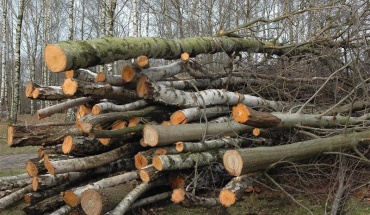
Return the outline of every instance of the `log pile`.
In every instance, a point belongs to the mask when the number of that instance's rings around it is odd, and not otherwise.
[[[211,72],[186,53],[174,53],[169,59],[181,58],[167,65],[151,67],[147,56],[136,56],[132,53],[127,54],[128,58],[134,58],[133,64],[124,66],[120,75],[98,74],[82,67],[93,66],[94,62],[107,64],[112,58],[97,59],[93,54],[83,55],[90,52],[78,42],[82,53],[70,52],[73,43],[50,44],[45,51],[45,61],[52,72],[65,71],[66,78],[62,86],[43,86],[29,81],[26,89],[27,98],[39,100],[62,100],[59,104],[38,110],[37,117],[41,119],[77,106],[76,122],[28,125],[8,125],[7,138],[9,147],[40,146],[39,157],[28,161],[26,166],[27,174],[14,177],[1,178],[0,212],[23,198],[29,205],[22,209],[28,214],[40,214],[45,213],[66,214],[72,211],[89,214],[123,214],[131,209],[165,199],[188,206],[212,207],[218,205],[229,207],[244,195],[246,188],[253,186],[262,176],[261,172],[287,161],[292,162],[302,161],[326,152],[355,148],[369,142],[364,140],[370,137],[370,130],[363,129],[369,118],[368,113],[361,116],[343,116],[339,111],[334,114],[322,113],[287,112],[294,104],[230,90],[226,90],[226,86],[252,85],[265,77],[252,77],[234,75],[223,75]],[[295,143],[284,143],[284,131],[297,132],[298,128],[305,136]],[[309,130],[316,129],[333,128],[335,135],[323,138]],[[207,197],[200,195],[204,190],[217,187],[221,189],[217,196]],[[148,57],[164,57],[158,51],[158,56],[153,54]],[[348,128],[346,134],[340,134],[344,127]],[[185,74],[186,79],[180,79],[178,74]],[[71,59],[83,59],[79,63]],[[211,48],[206,52],[215,51]]]

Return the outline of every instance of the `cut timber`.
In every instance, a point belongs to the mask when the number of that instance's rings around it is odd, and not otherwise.
[[[80,69],[76,70],[70,70],[65,72],[65,77],[66,79],[70,78],[74,78],[78,80],[89,82],[95,82],[95,81],[97,74],[89,70],[85,69]]]
[[[368,120],[369,116],[365,115],[360,117],[351,117],[338,115],[334,116],[320,116],[312,114],[292,113],[294,114],[289,113],[273,112],[271,113],[256,111],[248,107],[244,104],[240,103],[237,106],[233,107],[232,116],[234,120],[240,123],[253,126],[260,128],[290,128],[298,125],[303,126],[307,126],[319,128],[335,127],[349,125],[353,125],[360,124],[367,120]]]
[[[111,214],[118,215],[122,215],[127,212],[127,211],[136,199],[140,197],[143,193],[151,188],[167,184],[168,182],[167,178],[163,177],[161,177],[149,183],[144,182],[134,188],[131,192],[126,195],[124,199],[109,213]]]
[[[79,158],[57,161],[50,161],[46,155],[44,158],[45,162],[45,166],[49,173],[53,175],[61,173],[76,171],[82,171],[98,167],[105,164],[112,162],[130,155],[134,154],[140,150],[140,145],[137,143],[128,143],[123,146],[118,148],[98,155]]]
[[[91,109],[90,105],[83,104],[79,106],[76,113],[76,119],[79,119],[92,112],[92,107]]]
[[[147,149],[149,150],[138,152],[134,157],[136,170],[137,169],[139,170],[146,166],[148,166],[151,162],[154,155],[156,149],[154,148],[150,148],[152,149]]]
[[[229,107],[227,106],[215,106],[213,107],[208,107],[205,109],[198,107],[189,108],[177,111],[172,114],[170,120],[171,124],[176,125],[181,124],[185,124],[189,122],[200,120],[204,117],[211,118],[217,116],[228,114],[229,114]]]
[[[19,180],[28,179],[31,177],[26,173],[23,174],[11,176],[8,176],[0,177],[0,184],[4,183],[8,183],[13,181],[15,180]]]
[[[80,203],[81,199],[81,195],[85,190],[94,189],[101,189],[115,186],[119,184],[125,183],[139,178],[136,171],[131,171],[133,172],[129,172],[115,176],[102,179],[93,183],[91,183],[81,187],[79,187],[73,190],[67,190],[63,195],[64,200],[68,205],[72,207],[76,207]]]
[[[24,199],[26,203],[33,205],[55,195],[61,196],[59,194],[64,191],[71,188],[73,186],[75,186],[78,181],[73,181],[75,182],[67,182],[56,186],[50,187],[47,189],[41,191],[43,192],[31,192],[24,195]]]
[[[121,101],[134,101],[139,99],[135,91],[126,89],[122,87],[118,86],[112,86],[108,84],[96,83],[86,82],[75,79],[65,79],[65,80],[62,86],[63,92],[68,96],[90,96],[94,98],[109,99]]]
[[[58,194],[39,202],[36,204],[27,206],[23,208],[23,211],[28,215],[38,215],[48,213],[54,211],[59,208],[65,204],[62,197]]]
[[[59,86],[49,86],[45,87],[41,87],[35,88],[33,92],[32,93],[32,97],[33,99],[42,100],[63,100],[68,98],[68,96],[64,94],[62,88]]]
[[[204,135],[209,136],[216,136],[220,137],[229,136],[235,136],[238,134],[244,133],[252,131],[253,128],[249,126],[240,124],[236,122],[230,121],[232,122],[216,123],[203,123],[195,124],[173,125],[168,126],[162,125],[145,125],[143,130],[143,134],[144,142],[151,146],[155,146],[170,145],[180,141],[198,141],[202,139]]]
[[[148,68],[149,66],[149,58],[146,56],[142,55],[142,56],[137,57],[134,62],[135,65],[142,69]]]
[[[69,134],[72,135],[79,135],[81,134],[75,126],[71,123],[44,123],[46,124],[26,125],[28,126],[22,125],[8,125],[7,130],[7,140],[8,146],[12,147],[29,146],[38,146],[45,145],[43,146],[52,145],[57,145],[62,143],[65,136]]]
[[[127,65],[123,67],[121,73],[121,78],[124,82],[128,83],[129,82],[136,82],[139,77],[138,72],[135,71],[137,70],[141,70],[139,69],[129,65]]]
[[[123,86],[127,83],[126,82],[122,80],[121,76],[117,75],[113,75],[107,74],[103,72],[101,72],[97,74],[95,81],[97,82],[101,82],[112,85],[113,86]]]
[[[34,159],[29,159],[26,163],[26,170],[28,174],[30,177],[34,177],[40,174],[46,173],[46,169],[44,165],[44,159],[42,158],[32,158]]]
[[[160,108],[155,106],[151,106],[140,110],[131,111],[123,112],[112,112],[103,114],[87,116],[82,118],[77,121],[80,125],[84,133],[90,133],[94,127],[118,120],[127,120],[132,117],[142,117],[146,115],[152,114],[156,114],[156,111],[164,111]]]
[[[26,86],[26,88],[25,93],[26,97],[31,98],[33,98],[33,91],[37,88],[41,87],[40,85],[31,81],[29,81]]]
[[[77,181],[84,177],[88,175],[88,173],[86,172],[70,172],[68,173],[61,174],[59,175],[53,176],[49,174],[40,175],[35,177],[33,177],[32,184],[32,189],[33,191],[44,190],[54,186],[62,184],[62,183],[71,182]]]
[[[266,112],[264,112],[256,111],[246,106],[245,104],[240,103],[232,108],[232,118],[236,121],[240,123],[247,124],[251,126],[262,128],[266,128],[273,127],[277,126],[281,121],[280,119],[270,113]]]
[[[218,198],[211,198],[199,197],[194,195],[189,192],[187,192],[182,188],[177,188],[179,189],[174,189],[171,196],[171,201],[175,203],[180,203],[184,206],[189,207],[199,206],[209,208],[213,207],[221,205],[220,204],[220,202]]]
[[[46,154],[59,154],[63,153],[62,149],[62,145],[60,144],[53,146],[40,146],[39,150],[38,151],[38,157],[41,158]]]
[[[22,199],[24,195],[32,190],[32,185],[27,185],[27,186],[16,191],[0,199],[0,212],[7,208],[11,206],[15,203]]]
[[[180,58],[182,53],[187,52],[192,57],[199,54],[220,52],[229,53],[236,51],[245,51],[257,53],[267,53],[281,55],[286,53],[292,55],[302,52],[299,48],[275,48],[273,49],[269,48],[270,43],[265,43],[258,40],[240,38],[222,37],[196,37],[180,39],[172,39],[150,38],[151,37],[141,38],[130,37],[122,38],[109,37],[82,41],[71,41],[61,42],[54,44],[48,44],[45,49],[44,54],[45,62],[49,70],[53,72],[60,72],[74,69],[85,68],[108,63],[118,60],[128,60],[143,55],[149,58],[160,58],[170,60]]]
[[[364,132],[353,133],[345,135],[338,135],[331,137],[316,139],[289,144],[271,147],[261,147],[232,150],[227,150],[223,157],[223,164],[228,173],[234,176],[238,176],[252,172],[265,169],[282,161],[289,161],[293,162],[302,160],[316,156],[324,152],[336,151],[339,150],[350,149],[358,145],[360,138],[368,138],[370,134],[370,131],[362,131]]]
[[[144,127],[144,125],[139,125],[132,127],[128,127],[120,129],[112,130],[98,130],[96,129],[92,131],[89,135],[92,137],[99,138],[122,138],[127,136],[128,135],[133,133],[134,132],[142,132]]]
[[[0,191],[4,191],[9,190],[22,188],[32,183],[32,179],[30,178],[23,178],[25,179],[20,179],[7,182],[0,183]]]
[[[270,107],[276,110],[282,110],[285,106],[284,102],[266,100],[262,98],[254,96],[249,95],[245,95],[224,90],[220,89],[213,89],[205,90],[197,92],[187,92],[180,90],[173,89],[153,82],[149,82],[146,80],[139,80],[137,86],[137,94],[141,97],[146,99],[150,99],[155,101],[164,103],[168,105],[176,105],[182,107],[196,107],[200,106],[221,105],[235,105],[240,102],[249,106],[250,107]]]
[[[163,200],[168,199],[170,199],[172,192],[170,191],[162,193],[156,195],[144,198],[141,199],[136,201],[132,204],[131,208],[135,208],[150,204]]]
[[[92,114],[95,115],[108,112],[123,112],[132,110],[136,109],[141,108],[148,104],[147,101],[142,99],[134,102],[122,105],[117,105],[113,103],[109,102],[105,102],[99,103],[93,106],[92,110]]]
[[[115,208],[125,196],[137,186],[137,181],[134,180],[126,183],[117,185],[117,186],[100,189],[89,189],[82,192],[81,197],[81,205],[84,212],[88,215],[97,215],[104,214],[109,211]]]
[[[250,145],[255,142],[253,139],[235,138],[219,138],[221,139],[207,140],[203,142],[177,142],[176,145],[176,149],[177,151],[182,153],[191,152],[200,152],[209,150],[213,149],[231,147],[238,147],[246,145]]]
[[[221,149],[220,150],[214,151],[194,153],[187,154],[185,157],[183,154],[173,155],[158,155],[153,157],[153,165],[158,171],[171,170],[175,170],[193,168],[196,166],[201,166],[208,165],[213,162],[219,161],[222,157],[225,150]]]
[[[139,170],[139,174],[140,178],[143,182],[149,182],[154,180],[163,175],[163,172],[159,172],[159,171],[155,169],[153,165],[149,165]]]
[[[36,114],[39,120],[52,115],[56,113],[59,113],[68,109],[74,107],[84,104],[90,101],[91,101],[91,99],[87,97],[83,97],[81,98],[71,99],[67,101],[54,105],[46,107],[37,111]]]
[[[183,62],[187,62],[190,58],[190,57],[189,53],[185,52],[181,54],[181,59]]]
[[[64,138],[64,140],[62,146],[62,150],[64,154],[69,154],[77,157],[94,155],[106,152],[111,150],[120,146],[120,142],[118,140],[115,145],[114,143],[106,145],[101,144],[99,140],[94,138],[81,136],[73,136],[69,135]]]
[[[248,187],[252,187],[256,184],[255,180],[262,174],[246,174],[248,175],[243,175],[236,177],[233,178],[221,191],[219,195],[219,199],[221,204],[226,207],[229,207],[233,205],[236,201],[242,197]]]

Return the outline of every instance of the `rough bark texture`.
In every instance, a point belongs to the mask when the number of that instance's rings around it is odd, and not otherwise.
[[[222,115],[229,115],[229,107],[227,106],[215,106],[213,107],[207,107],[206,109],[198,107],[189,108],[177,111],[172,114],[170,120],[171,124],[175,125],[180,124],[185,124],[189,122],[196,121],[203,121],[205,117],[206,119]]]
[[[172,39],[150,38],[125,38],[103,37],[103,38],[84,41],[70,41],[62,42],[46,45],[44,58],[48,69],[54,72],[60,72],[73,69],[85,68],[112,62],[118,60],[128,60],[139,56],[144,55],[150,58],[179,59],[183,52],[188,52],[191,58],[199,54],[208,53],[224,52],[229,53],[241,51],[247,51],[261,53],[268,53],[281,55],[290,51],[290,55],[299,50],[269,48],[271,44],[262,42],[257,40],[249,39],[226,37],[197,37],[180,39],[176,40]]]
[[[331,137],[311,140],[284,145],[269,147],[260,147],[231,150],[226,151],[223,157],[223,163],[226,169],[231,175],[238,176],[248,173],[263,170],[282,161],[297,161],[306,159],[324,152],[348,149],[358,145],[360,138],[368,138],[370,134],[370,131],[362,131],[364,132],[353,133],[345,135],[338,135]]]
[[[62,197],[58,194],[59,195],[54,195],[53,197],[45,199],[46,200],[41,201],[36,204],[24,207],[23,210],[27,215],[39,215],[45,213],[51,212],[59,208],[65,204]]]
[[[235,147],[239,147],[243,145],[250,145],[255,142],[258,142],[253,140],[241,138],[220,138],[222,139],[207,140],[209,141],[199,142],[177,142],[176,145],[176,149],[177,151],[182,153],[193,152],[199,152],[206,151],[218,148]]]
[[[84,104],[90,101],[91,101],[91,99],[87,97],[81,97],[83,98],[78,98],[69,100],[65,102],[59,103],[55,105],[46,107],[47,108],[39,109],[36,113],[39,120],[46,117],[50,116],[56,113],[59,113],[68,109],[74,107]]]
[[[64,137],[68,134],[81,134],[71,123],[58,123],[60,124],[54,123],[56,124],[40,124],[24,126],[22,125],[8,125],[7,130],[7,140],[8,146],[12,147],[27,146],[55,145],[62,144]]]
[[[24,195],[32,190],[32,185],[28,185],[25,187],[20,189],[15,192],[11,193],[11,194],[4,197],[0,199],[0,212],[9,207],[13,204],[17,202],[22,199]]]

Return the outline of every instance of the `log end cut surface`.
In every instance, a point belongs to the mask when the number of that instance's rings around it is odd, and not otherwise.
[[[139,153],[135,155],[134,158],[135,163],[135,167],[139,170],[148,165],[148,159],[143,155]]]
[[[78,197],[72,190],[68,190],[66,191],[65,191],[63,195],[63,199],[66,203],[68,205],[72,207],[76,207],[79,203]]]
[[[187,123],[187,118],[185,114],[181,111],[177,111],[173,113],[170,118],[170,121],[172,125],[185,124]]]
[[[65,71],[67,62],[67,58],[65,53],[64,52],[61,48],[54,44],[49,44],[45,47],[44,56],[45,61],[47,68],[53,72],[60,72]]]
[[[62,87],[64,94],[66,94],[68,96],[72,96],[76,93],[78,86],[78,82],[73,80],[74,79],[65,79],[64,83],[63,83]]]
[[[26,92],[25,90],[26,97],[31,98],[32,98],[32,94],[34,90],[35,89],[32,81],[29,81],[26,86]]]
[[[97,191],[93,190],[87,190],[81,193],[81,206],[84,212],[88,215],[98,215],[102,213],[103,202],[102,201],[101,197]]]
[[[248,110],[247,106],[241,103],[239,103],[239,104],[233,107],[232,110],[232,118],[236,121],[240,123],[244,123],[248,121],[250,114],[249,110]]]
[[[156,146],[158,143],[158,134],[156,130],[150,125],[145,125],[143,131],[143,136],[144,142],[150,146]]]
[[[156,170],[157,169],[158,171],[162,171],[163,169],[163,163],[160,157],[158,156],[154,156],[152,160],[152,163]]]
[[[236,201],[236,197],[234,193],[226,189],[222,189],[224,190],[221,190],[219,197],[220,202],[223,206],[228,207],[232,206]]]
[[[241,157],[238,152],[239,151],[233,150],[227,150],[224,155],[223,158],[223,164],[228,173],[234,176],[240,176],[243,166],[243,161]]]
[[[184,189],[180,188],[178,189],[174,189],[172,194],[171,197],[171,201],[175,203],[179,203],[185,199],[185,193]]]
[[[51,163],[49,158],[48,155],[45,155],[44,158],[44,163],[45,167],[49,173],[49,174],[54,175],[55,175],[55,170],[53,164]]]
[[[26,170],[28,174],[30,177],[34,177],[38,175],[38,169],[36,165],[31,161],[29,161],[31,160],[27,161],[26,166]]]

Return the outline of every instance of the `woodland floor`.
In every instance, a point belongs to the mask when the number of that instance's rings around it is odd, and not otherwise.
[[[129,214],[154,215],[176,214],[179,215],[197,215],[201,214],[210,215],[224,214],[237,215],[295,215],[310,214],[306,210],[299,206],[281,192],[277,190],[273,191],[267,188],[261,187],[261,192],[257,193],[248,193],[234,205],[229,208],[218,207],[208,208],[197,207],[193,208],[186,208],[167,200],[141,209],[141,211],[133,211]],[[0,176],[17,175],[25,172],[25,164],[28,159],[36,157],[38,147],[27,147],[11,148],[7,146],[6,139],[6,132],[7,122],[0,122]],[[310,195],[298,194],[291,193],[296,201],[310,209],[315,214],[330,214],[330,209],[331,205],[326,205],[325,197],[321,198]],[[360,200],[354,197],[351,197],[341,214],[366,215],[370,215],[370,201]],[[21,115],[19,118],[19,124],[30,124],[46,122],[55,122],[64,120],[63,115],[58,115],[38,121],[35,116],[27,115]],[[9,215],[24,215],[25,213],[21,210],[25,205],[25,203],[21,203],[16,206],[0,214]]]

